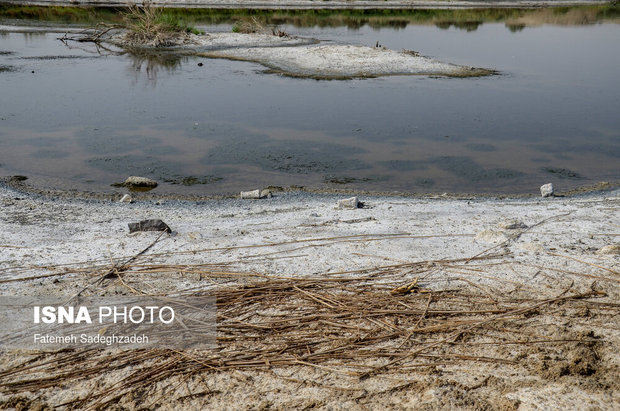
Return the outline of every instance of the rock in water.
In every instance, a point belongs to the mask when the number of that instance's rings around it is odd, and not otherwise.
[[[148,178],[136,176],[129,176],[123,184],[127,187],[153,188],[157,187],[158,183],[154,180]]]
[[[552,197],[554,194],[554,190],[552,182],[547,184],[545,184],[540,187],[541,196],[544,198],[548,197]]]
[[[129,223],[128,225],[130,233],[148,231],[164,231],[170,234],[172,231],[168,225],[159,219],[151,219],[149,220],[143,220],[139,222],[135,223]]]
[[[350,197],[352,198],[338,200],[338,204],[337,204],[339,209],[355,209],[360,207],[360,203],[358,199],[358,197]]]

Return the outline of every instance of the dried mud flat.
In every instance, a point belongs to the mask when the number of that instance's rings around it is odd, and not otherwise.
[[[414,51],[406,50],[397,51],[378,46],[374,47],[340,44],[332,44],[311,38],[293,37],[285,33],[281,35],[266,33],[210,33],[198,35],[184,33],[172,35],[166,42],[165,48],[156,44],[157,40],[135,42],[130,33],[121,32],[113,35],[107,40],[112,44],[128,50],[139,49],[146,53],[161,50],[174,54],[189,54],[204,57],[256,62],[275,72],[288,76],[321,79],[345,79],[400,75],[413,75],[459,77],[477,77],[497,74],[496,70],[447,63],[423,56]]]
[[[214,200],[196,203],[168,200],[139,200],[130,205],[111,201],[49,198],[3,188],[0,192],[0,287],[3,295],[73,295],[84,287],[89,295],[147,294],[164,295],[216,294],[218,303],[218,346],[210,351],[108,350],[37,352],[6,350],[0,358],[0,408],[222,409],[403,409],[617,409],[620,405],[620,367],[618,353],[620,346],[618,229],[620,225],[620,191],[550,199],[479,199],[363,197],[364,208],[346,210],[334,207],[341,196],[283,192],[265,200]],[[161,218],[173,229],[172,235],[152,232],[129,234],[126,224],[147,218]],[[95,286],[97,280],[109,274],[109,278]]]

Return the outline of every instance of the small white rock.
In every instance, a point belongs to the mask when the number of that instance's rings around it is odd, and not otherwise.
[[[118,201],[121,203],[132,203],[133,201],[132,197],[128,194],[126,194]]]
[[[261,197],[261,192],[260,188],[255,190],[249,191],[242,191],[240,194],[240,199],[260,199]]]
[[[548,183],[543,185],[540,187],[541,196],[544,198],[548,197],[552,197],[554,194],[554,190],[553,185],[552,183]]]
[[[358,197],[350,197],[352,198],[338,200],[338,204],[337,204],[339,209],[355,209],[359,207],[359,202]]]
[[[266,189],[262,190],[261,190],[260,194],[260,198],[272,198],[272,192],[270,190]]]

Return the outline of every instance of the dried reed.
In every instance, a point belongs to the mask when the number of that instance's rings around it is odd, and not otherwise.
[[[163,349],[114,351],[106,350],[62,351],[38,354],[11,368],[0,372],[0,391],[11,394],[36,391],[91,378],[117,370],[127,370],[122,379],[61,405],[71,408],[99,408],[115,404],[125,395],[150,389],[158,382],[183,380],[201,374],[246,369],[267,370],[275,367],[304,366],[357,378],[465,362],[487,362],[511,365],[518,362],[518,356],[479,355],[471,350],[475,345],[498,346],[505,344],[520,346],[549,343],[566,344],[574,343],[575,339],[567,338],[553,339],[523,334],[522,326],[536,315],[543,315],[546,307],[587,302],[603,294],[599,292],[571,293],[567,290],[551,298],[514,299],[499,295],[489,298],[488,293],[466,283],[457,289],[431,290],[431,285],[400,277],[400,293],[393,275],[395,268],[415,268],[417,264],[400,264],[358,276],[315,278],[278,278],[229,272],[202,272],[206,276],[233,279],[236,283],[218,288],[213,292],[217,299],[217,349],[188,352]],[[179,267],[144,264],[130,268],[142,274],[148,272],[162,273]],[[197,272],[206,267],[183,267],[187,271]],[[188,296],[209,293],[201,290]]]

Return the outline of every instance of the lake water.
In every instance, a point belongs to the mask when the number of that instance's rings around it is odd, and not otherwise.
[[[129,174],[155,178],[161,183],[156,191],[195,194],[231,193],[270,185],[414,192],[536,193],[541,183],[552,182],[561,189],[620,179],[620,82],[618,78],[620,25],[615,19],[586,24],[509,25],[504,21],[470,25],[430,24],[372,27],[362,22],[359,27],[298,27],[288,24],[282,26],[289,34],[314,37],[327,41],[412,50],[444,61],[499,70],[499,76],[466,79],[411,76],[329,81],[292,78],[264,72],[265,68],[255,63],[188,57],[179,59],[97,54],[92,47],[68,47],[57,39],[61,34],[0,32],[0,175],[26,174],[34,184],[91,191],[112,191],[110,184],[124,180]],[[205,31],[231,31],[231,23],[201,26]]]

